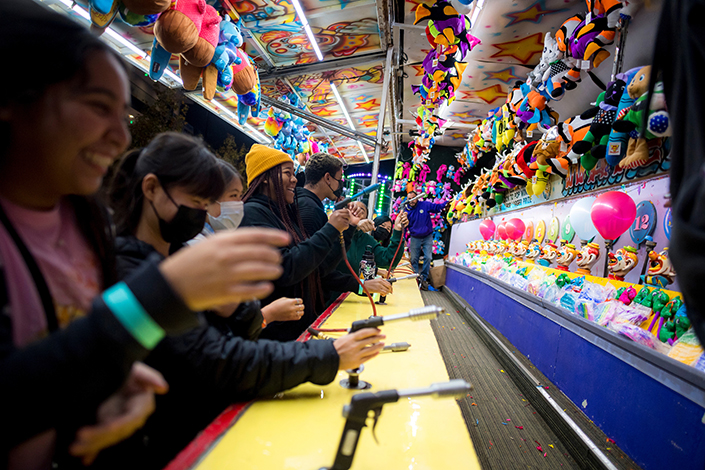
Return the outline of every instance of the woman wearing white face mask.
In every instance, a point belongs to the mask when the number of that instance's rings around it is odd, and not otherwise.
[[[244,205],[241,200],[244,189],[244,182],[240,173],[229,163],[220,159],[218,161],[226,188],[223,194],[216,203],[208,204],[208,219],[202,232],[188,243],[193,244],[218,231],[236,229],[241,222],[244,212]],[[275,321],[297,321],[304,315],[304,305],[302,299],[282,297],[261,308],[262,324],[263,328],[269,323]],[[237,311],[238,316],[250,322],[259,316],[250,312]],[[261,330],[254,328],[245,328],[248,332],[247,339],[255,339]],[[232,305],[224,308],[223,314],[229,314],[235,309],[236,305]],[[240,328],[240,332],[244,330]]]

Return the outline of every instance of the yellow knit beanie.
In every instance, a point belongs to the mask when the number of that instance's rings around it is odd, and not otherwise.
[[[250,150],[245,157],[247,181],[248,187],[255,178],[270,169],[287,162],[293,162],[292,158],[287,154],[279,150],[268,147],[264,145],[257,144],[253,144]]]

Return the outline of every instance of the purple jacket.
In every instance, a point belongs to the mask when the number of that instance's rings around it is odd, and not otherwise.
[[[409,225],[409,231],[411,236],[415,238],[424,238],[432,233],[433,227],[430,214],[442,211],[445,207],[447,203],[439,203],[437,204],[425,201],[419,201],[414,208],[407,210]]]

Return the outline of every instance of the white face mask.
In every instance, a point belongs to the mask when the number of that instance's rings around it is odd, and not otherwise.
[[[219,217],[213,217],[209,215],[209,223],[216,232],[224,230],[229,230],[236,229],[241,223],[244,213],[244,203],[241,201],[228,201],[220,203],[221,213]]]

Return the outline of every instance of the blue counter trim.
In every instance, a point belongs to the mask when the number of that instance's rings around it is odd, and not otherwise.
[[[702,470],[705,466],[705,374],[669,358],[563,309],[544,302],[539,298],[476,271],[448,263],[446,286],[460,296],[501,333],[589,417],[599,427],[639,464],[646,470],[687,469]]]

